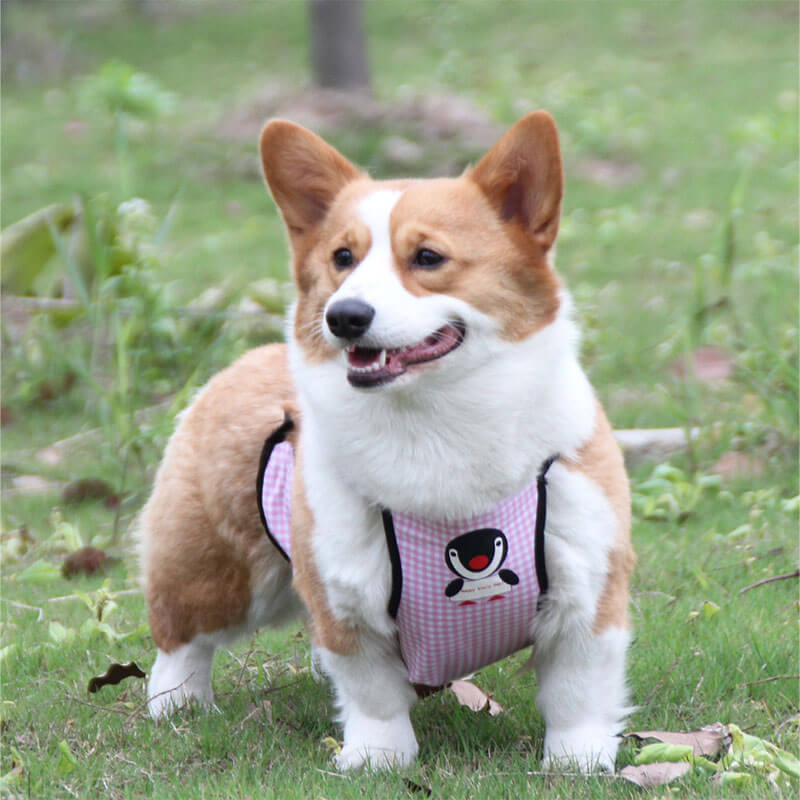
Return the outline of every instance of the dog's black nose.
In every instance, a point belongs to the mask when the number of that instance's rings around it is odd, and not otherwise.
[[[336,301],[326,312],[326,321],[332,333],[337,337],[349,340],[354,340],[364,335],[369,328],[375,313],[375,309],[367,303],[361,300],[353,298]]]

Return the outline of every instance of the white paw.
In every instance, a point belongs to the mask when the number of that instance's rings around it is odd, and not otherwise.
[[[417,757],[418,745],[407,713],[385,720],[368,717],[352,708],[345,723],[345,744],[336,758],[336,764],[339,769],[346,770],[365,768],[372,770],[381,770],[407,766],[413,764]]]
[[[410,750],[397,750],[365,745],[351,745],[345,744],[340,753],[336,756],[335,761],[337,768],[341,770],[352,770],[364,768],[376,771],[408,766],[415,762],[417,754],[417,748]]]
[[[188,704],[196,704],[202,707],[213,706],[214,698],[210,679],[213,650],[190,643],[170,653],[158,651],[148,684],[148,710],[152,718],[156,720],[172,713],[179,708]]]
[[[205,708],[213,707],[214,702],[213,692],[209,684],[208,689],[186,690],[182,687],[170,689],[160,689],[152,686],[152,682],[148,686],[148,701],[147,706],[151,717],[155,720],[168,715],[185,706],[196,705]]]
[[[548,729],[545,735],[543,765],[544,769],[565,769],[578,768],[581,772],[588,773],[598,771],[614,771],[618,741],[618,737],[606,726],[598,724],[587,724],[564,730]]]

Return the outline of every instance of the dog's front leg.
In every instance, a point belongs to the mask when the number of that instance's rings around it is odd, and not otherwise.
[[[539,685],[537,705],[545,720],[546,728],[543,752],[543,767],[552,769],[575,766],[585,772],[601,769],[613,772],[619,740],[618,735],[626,712],[625,658],[630,632],[621,628],[610,628],[599,635],[587,635],[582,641],[561,641],[554,646],[536,654],[534,659]]]
[[[620,733],[628,708],[624,665],[630,634],[627,623],[628,580],[634,557],[628,543],[628,515],[616,511],[603,487],[576,468],[558,464],[553,467],[549,486],[546,543],[546,560],[550,584],[543,609],[535,622],[534,660],[538,681],[537,705],[545,720],[544,767],[577,767],[586,772],[600,768],[613,771]]]
[[[379,769],[410,765],[417,758],[418,746],[409,715],[416,696],[408,680],[406,669],[395,649],[392,641],[370,636],[362,636],[357,653],[350,655],[339,655],[323,648],[319,650],[321,665],[333,682],[340,719],[344,730],[344,745],[336,760],[338,768],[353,769],[363,767]]]
[[[395,626],[387,611],[391,587],[391,569],[379,510],[367,504],[335,475],[333,468],[316,469],[322,458],[309,458],[303,474],[308,492],[301,492],[301,484],[296,481],[293,525],[295,585],[309,609],[316,662],[332,681],[344,734],[344,746],[336,761],[341,769],[369,768],[379,769],[412,764],[419,750],[408,714],[416,696],[399,652]]]

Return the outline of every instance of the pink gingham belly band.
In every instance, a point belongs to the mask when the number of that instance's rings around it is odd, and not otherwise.
[[[490,510],[459,521],[433,521],[398,512],[383,511],[383,521],[392,568],[392,591],[388,610],[397,622],[400,649],[412,683],[438,687],[499,660],[531,644],[532,621],[547,585],[543,553],[545,502],[545,473],[551,461],[545,463],[537,480]],[[291,501],[294,458],[291,443],[281,440],[291,426],[289,421],[266,442],[258,482],[259,507],[266,532],[287,559],[291,560]]]

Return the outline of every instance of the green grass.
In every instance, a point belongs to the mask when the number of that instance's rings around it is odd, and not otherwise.
[[[258,176],[255,140],[220,137],[221,122],[257,103],[264,86],[302,87],[308,81],[304,2],[188,2],[160,5],[153,19],[130,16],[121,2],[3,4],[2,214],[4,227],[39,208],[83,194],[98,211],[124,201],[112,115],[86,106],[86,83],[112,58],[130,64],[175,94],[175,110],[154,122],[129,125],[131,194],[147,198],[159,223],[170,215],[168,234],[147,257],[121,305],[107,284],[92,287],[95,309],[64,329],[40,319],[25,339],[3,335],[3,405],[13,420],[3,428],[2,710],[0,776],[22,761],[25,769],[4,791],[20,797],[422,797],[404,778],[440,796],[664,797],[667,788],[645,791],[607,779],[536,775],[544,726],[534,708],[535,680],[521,655],[483,671],[476,679],[507,711],[495,719],[465,711],[448,695],[429,697],[413,711],[421,749],[419,764],[403,774],[340,776],[331,768],[326,737],[337,737],[328,689],[310,677],[306,636],[299,631],[265,634],[218,657],[214,679],[220,713],[183,715],[155,727],[143,714],[144,683],[131,680],[88,696],[85,684],[114,661],[151,665],[153,647],[139,594],[121,594],[108,621],[121,640],[79,633],[92,614],[75,592],[96,593],[105,578],[21,580],[31,563],[58,564],[66,548],[64,534],[53,530],[51,511],[62,503],[57,490],[31,495],[13,490],[12,478],[31,473],[59,483],[99,474],[125,491],[118,522],[124,532],[144,498],[172,421],[171,397],[183,397],[242,350],[275,334],[238,322],[194,322],[175,311],[212,286],[228,285],[233,304],[256,279],[286,276],[286,248],[279,220]],[[744,586],[797,568],[797,510],[787,501],[797,494],[797,12],[794,3],[741,2],[422,2],[366,4],[375,96],[390,107],[417,91],[466,95],[502,126],[537,106],[553,111],[561,132],[568,181],[557,263],[575,296],[584,327],[584,361],[615,427],[696,425],[701,433],[692,454],[674,459],[680,470],[655,520],[637,503],[634,538],[640,561],[633,582],[630,680],[635,711],[629,729],[686,730],[721,719],[797,752],[798,582],[789,579],[738,593]],[[136,568],[127,534],[113,541],[117,511],[84,502],[62,511],[87,542],[95,539],[121,558],[109,571],[111,591],[134,589]],[[734,378],[718,386],[676,379],[669,367],[684,350],[701,344],[721,346],[734,357]],[[335,131],[331,140],[377,175],[397,174],[381,148],[392,129]],[[735,448],[753,456],[763,471],[700,490],[691,474],[706,475],[721,453]],[[747,788],[719,790],[702,777],[676,783],[680,796],[794,796],[797,788],[775,787],[761,777]],[[46,465],[35,454],[56,440],[98,427],[59,463]],[[41,387],[77,370],[75,386],[52,399]],[[132,319],[139,327],[115,350],[115,326]],[[129,426],[131,411],[166,402],[145,420]],[[646,492],[652,464],[634,470],[632,483]],[[609,184],[591,177],[599,163],[621,181]],[[691,325],[698,311],[722,298],[728,303]],[[75,631],[73,642],[58,642],[53,622]],[[434,172],[442,151],[431,148],[424,168]],[[115,391],[120,374],[131,384],[124,396]],[[452,153],[453,164],[475,157],[465,150]],[[726,254],[726,224],[733,233],[733,252]],[[22,526],[32,540],[17,549]],[[625,745],[618,765],[634,757]],[[58,748],[65,741],[75,764]]]

